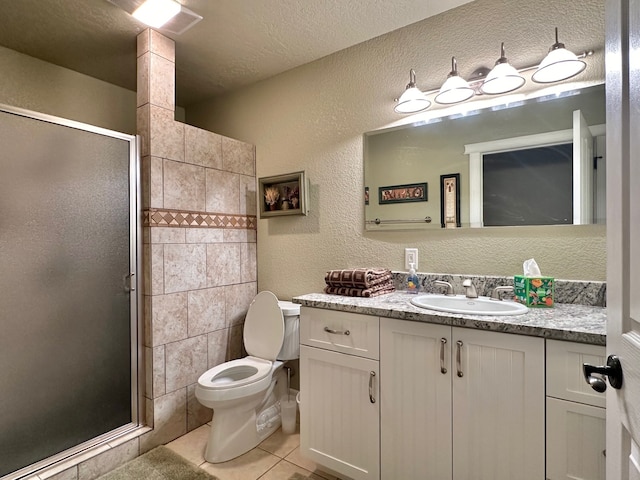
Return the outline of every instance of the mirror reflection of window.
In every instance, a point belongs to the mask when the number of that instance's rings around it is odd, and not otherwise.
[[[488,154],[483,155],[483,226],[555,225],[573,223],[573,147],[572,143]]]

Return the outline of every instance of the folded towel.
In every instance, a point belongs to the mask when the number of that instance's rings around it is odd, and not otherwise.
[[[391,270],[379,268],[359,268],[355,269],[335,270],[328,271],[325,277],[325,281],[328,286],[335,287],[367,288],[384,283],[388,282],[392,280],[392,275]]]
[[[324,292],[328,294],[357,297],[373,297],[385,294],[391,293],[396,290],[392,283],[385,283],[369,288],[364,289],[362,288],[338,287],[330,286],[326,286]]]

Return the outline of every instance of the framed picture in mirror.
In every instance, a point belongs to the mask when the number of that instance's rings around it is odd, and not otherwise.
[[[379,187],[379,198],[378,200],[380,205],[387,204],[414,202],[427,201],[427,183],[417,183],[412,184],[389,186]]]
[[[460,173],[440,175],[441,224],[441,228],[457,228],[461,227],[460,212]]]
[[[267,218],[276,216],[291,215],[307,215],[308,211],[307,188],[307,182],[304,171],[268,177],[263,177],[258,179],[258,187],[260,211],[260,218]]]

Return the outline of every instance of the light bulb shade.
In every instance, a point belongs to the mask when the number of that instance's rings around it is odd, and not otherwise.
[[[504,63],[497,63],[487,76],[481,87],[482,92],[490,95],[507,93],[515,90],[523,86],[525,82],[525,80],[518,72],[515,68],[505,61]]]
[[[557,48],[551,50],[539,65],[536,71],[532,76],[533,81],[539,83],[552,83],[570,78],[582,72],[586,67],[586,62],[579,60],[575,54],[564,48]]]
[[[131,14],[133,17],[141,21],[152,28],[160,28],[172,18],[181,12],[181,4],[173,0],[147,0]]]
[[[457,75],[450,75],[440,89],[438,94],[434,99],[436,103],[443,104],[453,104],[462,102],[472,97],[475,93],[474,91],[464,79]]]
[[[426,97],[425,94],[416,87],[408,87],[399,98],[397,104],[394,108],[395,112],[404,114],[415,113],[425,110],[432,104]]]

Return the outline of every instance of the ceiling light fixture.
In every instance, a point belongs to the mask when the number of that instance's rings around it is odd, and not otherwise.
[[[566,49],[564,44],[558,41],[558,29],[556,26],[555,31],[555,42],[551,47],[547,55],[540,64],[532,77],[533,81],[539,83],[552,83],[570,78],[582,72],[586,67],[586,62],[579,59],[577,55]]]
[[[475,92],[473,88],[470,87],[468,82],[459,76],[457,69],[457,63],[455,57],[452,57],[452,69],[443,85],[440,89],[438,94],[434,99],[436,103],[443,104],[453,104],[462,102],[474,96]]]
[[[491,95],[503,94],[516,90],[525,84],[525,80],[515,68],[510,64],[505,56],[504,41],[501,45],[501,56],[496,62],[494,67],[487,76],[480,88],[483,93]]]
[[[152,28],[160,28],[179,13],[181,10],[181,4],[173,0],[147,0],[131,14],[133,17],[141,21]]]
[[[416,113],[427,109],[432,103],[426,98],[425,94],[416,87],[416,76],[415,72],[412,68],[410,71],[410,81],[405,90],[397,101],[397,104],[394,109],[397,113],[401,113],[405,114],[410,113]]]

